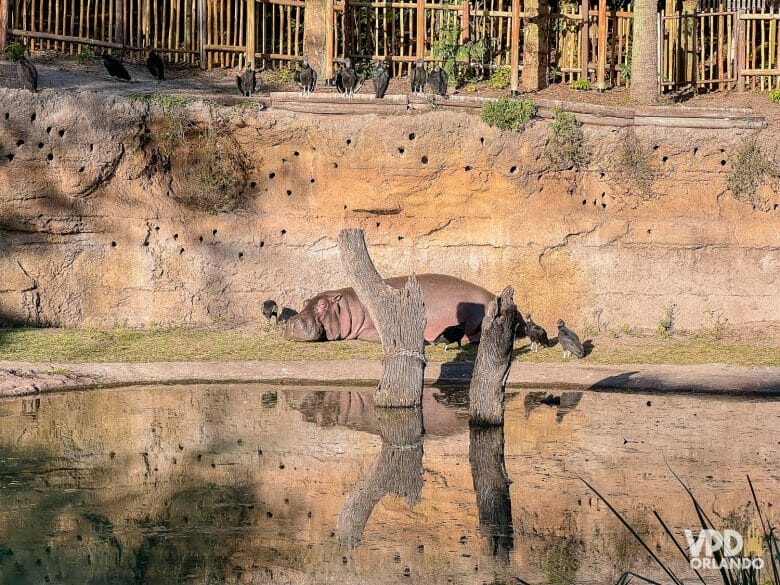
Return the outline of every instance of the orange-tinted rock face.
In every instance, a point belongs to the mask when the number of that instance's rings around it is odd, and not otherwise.
[[[3,320],[71,325],[196,323],[255,320],[267,296],[292,307],[321,290],[346,285],[334,241],[341,227],[364,227],[373,258],[383,276],[439,271],[467,279],[496,292],[512,283],[519,306],[545,324],[561,317],[576,327],[599,318],[613,326],[655,327],[670,303],[676,303],[682,328],[712,325],[708,311],[719,311],[732,323],[774,320],[780,315],[777,185],[763,184],[759,192],[768,199],[768,211],[737,201],[725,187],[736,150],[751,133],[746,130],[693,130],[638,127],[635,132],[652,156],[654,198],[645,201],[618,167],[622,129],[584,127],[591,161],[585,171],[554,171],[542,154],[549,133],[547,122],[538,121],[521,133],[505,133],[488,127],[472,114],[443,111],[401,116],[323,116],[231,108],[186,107],[189,117],[203,124],[215,115],[244,154],[243,210],[213,214],[180,200],[184,159],[192,150],[175,149],[169,171],[154,159],[164,115],[160,109],[95,94],[31,95],[9,90],[0,93],[0,223],[2,239],[0,309]],[[777,131],[768,128],[758,137],[771,157],[777,158]]]

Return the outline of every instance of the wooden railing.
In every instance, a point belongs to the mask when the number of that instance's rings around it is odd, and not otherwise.
[[[148,46],[155,48],[171,61],[199,63],[204,67],[240,67],[251,61],[267,67],[288,64],[304,56],[304,22],[307,0],[0,0],[0,20],[5,13],[6,27],[0,26],[0,45],[6,32],[23,40],[33,50],[48,50],[75,54],[89,46],[120,50],[140,57]],[[326,0],[323,46],[328,77],[335,63],[349,55],[359,66],[372,59],[390,59],[395,74],[408,73],[417,58],[430,63],[440,61],[442,44],[454,42],[484,51],[475,60],[487,74],[498,68],[509,67],[514,87],[523,68],[523,27],[527,25],[523,0]],[[662,90],[672,90],[687,86],[710,90],[737,88],[763,90],[780,87],[780,13],[755,0],[724,0],[720,6],[702,12],[659,12],[659,73]],[[559,12],[549,15],[547,29],[551,80],[569,83],[577,79],[606,80],[608,86],[629,83],[633,8],[599,14],[598,0],[582,0],[574,4],[563,4]],[[743,4],[757,5],[744,12]]]

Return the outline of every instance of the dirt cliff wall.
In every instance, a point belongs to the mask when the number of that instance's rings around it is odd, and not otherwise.
[[[617,161],[625,129],[584,126],[590,161],[584,170],[555,171],[542,153],[549,134],[547,121],[536,121],[521,133],[491,129],[473,114],[438,110],[424,114],[329,116],[192,103],[178,109],[94,93],[35,94],[0,89],[0,313],[5,322],[79,326],[175,324],[252,321],[266,296],[293,307],[316,291],[345,285],[334,240],[342,227],[363,227],[380,272],[387,275],[434,271],[457,275],[496,291],[511,282],[520,306],[546,325],[559,317],[579,325],[599,319],[613,326],[655,327],[667,306],[677,303],[679,327],[711,326],[714,313],[736,324],[777,319],[780,312],[778,285],[780,238],[777,184],[762,184],[758,190],[768,203],[762,210],[735,199],[725,185],[739,147],[757,134],[755,130],[704,130],[637,127],[635,133],[650,155],[653,196],[644,198]],[[771,159],[780,161],[778,132],[770,127],[756,135]],[[206,147],[198,142],[207,130],[222,138]],[[196,192],[216,193],[213,201],[199,202]],[[213,180],[212,167],[228,175]],[[232,156],[233,165],[213,165]]]

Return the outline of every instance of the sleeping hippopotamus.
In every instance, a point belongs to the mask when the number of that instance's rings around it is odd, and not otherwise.
[[[285,339],[294,341],[347,340],[357,339],[367,341],[380,342],[379,335],[367,310],[351,287],[323,292],[304,302],[303,310],[288,321],[285,332]],[[495,299],[495,295],[476,285],[454,277],[440,274],[423,274],[416,277],[423,290],[427,323],[424,334],[425,340],[432,343],[449,326],[465,324],[465,338],[471,341],[478,341],[482,322],[488,303]],[[400,290],[406,284],[408,276],[385,279],[385,283]]]

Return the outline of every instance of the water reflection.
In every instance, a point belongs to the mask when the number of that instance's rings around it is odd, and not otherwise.
[[[356,486],[349,495],[338,517],[337,532],[340,543],[347,548],[353,548],[359,544],[362,539],[364,528],[376,505],[384,496],[389,494],[403,498],[409,508],[414,508],[420,500],[423,484],[423,439],[424,433],[422,411],[418,409],[405,409],[381,409],[376,412],[382,444],[381,451],[368,473]]]
[[[658,577],[642,551],[607,510],[576,478],[582,475],[602,489],[655,549],[670,550],[670,543],[651,513],[656,509],[677,534],[697,521],[665,466],[664,457],[693,487],[702,504],[721,525],[757,534],[744,476],[749,472],[776,525],[780,482],[780,401],[722,400],[707,397],[559,392],[509,395],[504,429],[469,429],[463,397],[449,391],[427,389],[421,409],[376,414],[364,389],[281,388],[253,385],[145,388],[54,395],[0,401],[0,584],[81,583],[273,583],[363,585],[406,582],[440,584],[514,582],[517,577],[531,583],[567,582],[606,585],[627,569]]]
[[[488,553],[499,558],[504,563],[509,562],[509,554],[514,547],[511,500],[509,490],[510,481],[506,472],[504,456],[504,431],[502,427],[470,428],[469,458],[478,511],[480,532],[486,541]]]

